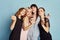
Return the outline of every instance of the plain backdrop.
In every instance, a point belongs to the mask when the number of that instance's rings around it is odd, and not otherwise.
[[[0,0],[0,40],[9,40],[9,36],[11,32],[10,30],[11,20],[11,16],[15,14],[19,8],[23,7],[27,8],[28,7],[32,4],[35,4],[39,7],[44,7],[46,10],[46,14],[50,13],[51,17],[50,18],[50,26],[51,24],[50,30],[52,37],[53,40],[60,40],[60,24],[59,26],[60,22],[60,0]]]

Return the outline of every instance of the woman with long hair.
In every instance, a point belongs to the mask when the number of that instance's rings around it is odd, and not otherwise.
[[[32,25],[30,21],[29,21],[32,15],[31,12],[32,12],[31,8],[27,8],[26,10],[26,14],[24,18],[23,19],[23,25],[21,31],[21,39],[19,40],[27,40],[27,35],[29,30],[31,26]]]
[[[22,27],[24,15],[26,14],[26,9],[24,8],[20,8],[16,13],[15,15],[11,17],[12,21],[12,23],[10,27],[10,28],[12,31],[10,35],[9,40],[20,40],[21,29]]]
[[[40,17],[40,21],[38,25],[40,33],[40,40],[52,40],[52,38],[49,30],[50,28],[49,15],[47,17],[45,14],[45,9],[42,7],[40,7],[38,11],[40,12],[38,13]]]
[[[37,24],[38,26],[37,22],[38,24],[37,20],[38,21],[37,17],[38,19],[38,8],[36,4],[32,4],[30,8],[32,9],[32,18],[31,16],[30,21],[32,24],[31,28],[29,29],[28,36],[28,40],[38,40],[39,36],[39,30]]]

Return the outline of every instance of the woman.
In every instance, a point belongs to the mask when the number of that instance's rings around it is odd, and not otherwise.
[[[32,24],[30,19],[32,16],[32,9],[28,7],[26,10],[27,10],[26,15],[24,18],[24,28],[23,26],[24,30],[26,30],[30,28],[28,27],[32,25],[30,24]]]
[[[20,38],[21,30],[23,22],[23,18],[26,12],[26,9],[24,8],[20,8],[15,15],[16,16],[13,16],[11,17],[12,21],[11,27],[10,28],[12,31],[10,35],[9,40],[20,40]]]
[[[32,15],[33,15],[32,19],[33,23],[35,23],[38,16],[38,8],[36,4],[33,4],[30,6],[32,10]]]
[[[26,10],[27,10],[25,17],[23,19],[23,26],[21,30],[21,39],[19,40],[27,40],[27,35],[29,30],[31,26],[31,22],[29,21],[32,15],[31,12],[32,12],[31,8],[27,8]]]
[[[38,12],[38,7],[34,4],[31,5],[32,13],[32,18],[30,18],[32,25],[30,29],[29,28],[28,36],[28,40],[38,40],[39,36],[39,30],[37,24],[38,23],[37,19],[38,15],[37,16]],[[39,18],[38,17],[38,19],[39,19]]]
[[[52,38],[49,30],[50,28],[49,18],[48,17],[50,16],[46,16],[45,13],[45,9],[42,7],[40,7],[39,10],[40,21],[38,25],[39,26],[40,34],[40,40],[52,40]]]

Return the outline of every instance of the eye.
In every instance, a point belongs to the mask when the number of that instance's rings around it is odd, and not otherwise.
[[[41,10],[40,10],[41,12],[43,11]]]

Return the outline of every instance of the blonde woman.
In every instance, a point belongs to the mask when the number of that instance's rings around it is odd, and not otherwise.
[[[32,13],[30,12],[32,12],[31,8],[27,8],[26,11],[27,9],[25,17],[23,19],[23,26],[21,30],[21,39],[19,40],[27,40],[27,35],[30,28],[32,24],[31,25],[30,18],[32,17]]]

